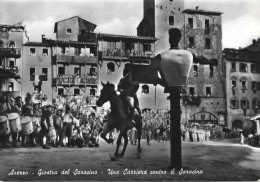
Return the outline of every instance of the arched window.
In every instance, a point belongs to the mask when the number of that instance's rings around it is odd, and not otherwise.
[[[147,85],[143,85],[142,88],[142,93],[147,94],[149,94],[149,86]]]
[[[9,48],[15,48],[15,42],[14,41],[10,41],[9,46]]]
[[[110,61],[107,65],[107,74],[109,74],[113,72],[115,72],[115,63],[111,62]]]
[[[238,128],[242,129],[242,121],[238,120],[236,120],[232,122],[232,128]]]

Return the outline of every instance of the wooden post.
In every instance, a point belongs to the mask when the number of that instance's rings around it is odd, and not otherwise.
[[[180,98],[180,89],[177,87],[173,87],[171,88],[170,89],[170,109],[171,107],[170,114],[171,112],[170,117],[171,122],[170,127],[171,151],[171,168],[173,168],[176,170],[180,170],[182,167],[182,158],[181,139],[181,134],[180,121],[181,117]]]
[[[156,88],[157,85],[155,83],[154,87],[155,85],[155,109],[157,109],[157,86]]]

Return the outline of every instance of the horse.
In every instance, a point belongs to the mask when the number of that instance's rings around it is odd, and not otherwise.
[[[134,118],[131,118],[130,109],[126,96],[122,95],[118,95],[115,90],[115,86],[107,81],[107,84],[101,83],[103,87],[100,93],[100,97],[96,103],[98,107],[102,107],[103,103],[110,102],[111,107],[111,111],[110,115],[100,136],[108,143],[113,143],[113,139],[107,139],[106,136],[110,131],[116,128],[119,132],[119,137],[118,135],[116,150],[114,156],[116,158],[122,158],[124,155],[128,142],[128,140],[127,131],[133,127],[137,128],[138,138],[137,154],[140,155],[141,152],[140,139],[141,141],[142,123],[141,116],[135,114]],[[120,154],[118,152],[122,137],[124,138],[124,145],[122,150]]]

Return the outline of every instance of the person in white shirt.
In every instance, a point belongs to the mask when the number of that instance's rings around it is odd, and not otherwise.
[[[68,147],[71,147],[71,143],[72,129],[73,116],[70,111],[70,107],[68,106],[66,106],[66,110],[64,115],[63,118],[63,127],[62,131],[61,138],[59,141],[58,147],[60,147],[62,142],[66,135],[68,138]]]

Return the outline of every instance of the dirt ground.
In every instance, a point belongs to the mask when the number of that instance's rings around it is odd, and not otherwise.
[[[240,144],[235,144],[228,141],[215,142],[187,143],[182,143],[183,170],[179,172],[170,170],[168,166],[170,165],[170,147],[169,143],[160,143],[156,141],[152,141],[150,146],[147,145],[145,140],[142,140],[142,151],[141,158],[137,159],[135,155],[136,149],[136,145],[129,145],[124,158],[116,161],[110,161],[109,154],[114,154],[115,145],[109,145],[102,141],[99,148],[53,148],[49,150],[43,150],[41,147],[33,148],[4,149],[0,151],[0,180],[5,181],[73,181],[81,180],[88,181],[145,181],[212,181],[256,181],[260,179],[260,150],[245,145],[241,147]]]

